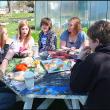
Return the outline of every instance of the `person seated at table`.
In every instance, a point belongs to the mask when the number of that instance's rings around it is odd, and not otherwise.
[[[15,56],[16,58],[16,56],[20,57],[24,57],[29,55],[30,53],[30,51],[31,49],[34,44],[34,40],[32,36],[31,35],[31,29],[30,28],[27,20],[24,20],[20,21],[18,28],[18,34],[13,38],[14,40],[14,52],[16,53]]]
[[[7,87],[5,86],[7,85],[3,84],[0,80],[0,110],[6,109],[10,109],[8,108],[12,109],[10,108],[15,104],[16,100],[16,95]],[[0,26],[0,67],[8,51],[11,46],[12,42],[12,40],[8,37],[7,30],[4,26]],[[1,69],[0,72],[0,79],[1,79],[3,75]]]
[[[73,93],[77,92],[84,92],[88,94],[88,97],[84,106],[85,109],[92,110],[106,109],[110,109],[110,22],[102,20],[95,22],[88,30],[88,32],[90,48],[84,48],[82,50],[76,63],[71,70],[70,85],[70,87],[73,92]],[[90,53],[90,49],[92,50],[92,53]]]
[[[12,39],[9,38],[7,32],[7,28],[6,30],[5,26],[0,25],[0,65],[2,63],[3,59],[4,59],[6,54],[7,54],[7,52],[12,45],[13,42]]]
[[[87,40],[88,42],[86,33],[82,31],[81,23],[79,18],[77,17],[71,17],[73,18],[69,19],[68,24],[68,29],[63,32],[60,37],[60,43],[61,49],[72,50],[73,50],[73,51],[77,49],[78,50],[79,49],[84,45],[85,47]]]
[[[18,28],[18,35],[14,37],[13,43],[13,47],[9,49],[6,55],[4,60],[3,61],[1,65],[1,69],[3,70],[1,70],[4,74],[5,72],[5,71],[8,65],[8,61],[12,59],[14,57],[21,57],[19,58],[25,57],[31,55],[31,51],[32,53],[31,49],[34,44],[34,40],[31,35],[31,30],[29,26],[27,21],[25,20],[24,20],[20,22]]]
[[[38,46],[39,44],[39,52],[48,51],[52,51],[56,50],[57,46],[57,40],[55,32],[52,31],[52,22],[50,18],[45,18],[47,17],[43,18],[42,18],[40,23],[41,31],[39,35]]]
[[[4,26],[0,25],[0,69],[2,69],[4,68],[1,68],[5,66],[3,65],[2,64],[5,59],[5,57],[10,49],[13,43],[13,40],[8,37],[8,35],[7,30]],[[1,70],[1,71],[2,71],[3,70]]]

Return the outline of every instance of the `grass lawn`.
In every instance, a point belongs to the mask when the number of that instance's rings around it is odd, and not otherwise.
[[[24,18],[34,17],[34,13],[25,13],[27,12],[23,13],[25,12],[16,13],[12,12],[14,13],[7,13],[6,15],[2,16],[0,16],[0,22],[8,22],[12,19],[14,18],[15,19],[22,19],[20,18],[24,19],[22,18],[26,19]]]

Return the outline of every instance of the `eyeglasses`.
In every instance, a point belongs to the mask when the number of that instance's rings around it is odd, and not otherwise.
[[[68,23],[68,27],[69,25],[70,27],[75,25],[72,23]]]

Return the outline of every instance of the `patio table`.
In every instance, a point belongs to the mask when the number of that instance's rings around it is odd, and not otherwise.
[[[49,73],[47,74],[39,80],[37,79],[35,79],[35,85],[33,89],[29,90],[25,87],[25,83],[23,82],[22,82],[11,80],[6,77],[4,77],[2,81],[18,95],[24,102],[24,109],[31,109],[32,107],[34,97],[35,98],[46,98],[43,102],[37,109],[47,109],[50,104],[56,99],[63,99],[66,104],[69,110],[70,109],[80,109],[79,102],[79,101],[83,104],[84,104],[87,97],[87,95],[78,94],[74,93],[72,93],[69,87],[69,81],[70,75],[70,71],[63,71],[65,72],[53,73]],[[21,90],[18,90],[18,87],[17,83],[20,83],[20,86]]]

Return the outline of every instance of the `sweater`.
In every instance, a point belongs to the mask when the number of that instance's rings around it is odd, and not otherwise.
[[[70,83],[70,87],[73,92],[83,92],[88,94],[88,97],[85,105],[84,106],[85,109],[110,109],[110,44],[106,44],[104,45],[98,46],[95,50],[95,52],[87,56],[85,60],[83,61],[79,60],[73,67],[71,70]]]

